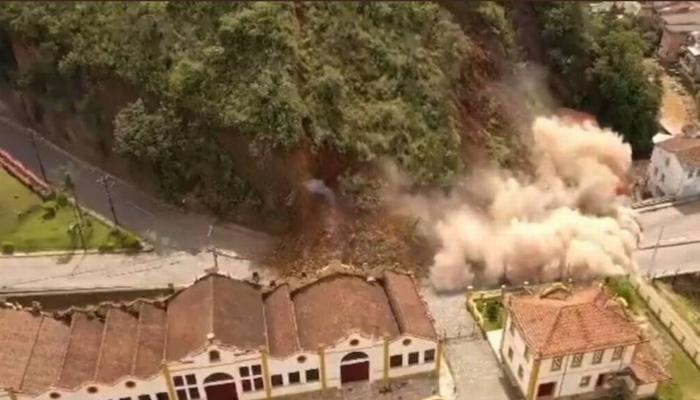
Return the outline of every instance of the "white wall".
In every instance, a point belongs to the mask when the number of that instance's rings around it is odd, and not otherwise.
[[[635,346],[627,346],[621,360],[612,360],[614,349],[605,349],[601,363],[597,364],[592,364],[594,352],[585,353],[580,367],[572,367],[573,355],[564,356],[561,369],[557,371],[552,371],[553,358],[543,359],[541,363],[535,393],[537,392],[537,387],[541,384],[556,382],[555,394],[557,397],[562,396],[567,396],[586,393],[594,390],[597,379],[602,374],[621,370],[630,364],[633,356]],[[585,387],[580,387],[581,379],[586,376],[591,376],[589,385]]]
[[[389,368],[389,376],[390,378],[434,371],[436,367],[437,356],[437,342],[423,339],[406,335],[397,338],[389,343],[389,356],[401,354],[403,357],[403,367]],[[414,352],[419,352],[419,363],[414,365],[408,365],[408,354]],[[424,359],[426,350],[432,350],[436,353],[434,361],[426,363]],[[410,340],[410,344],[404,345],[406,339]]]
[[[654,395],[655,395],[656,392],[658,387],[658,383],[650,383],[646,384],[643,384],[638,386],[636,392],[635,392],[638,398],[650,397]]]
[[[362,352],[368,355],[370,362],[370,380],[374,381],[379,379],[383,379],[384,357],[384,340],[381,338],[367,338],[357,334],[351,334],[348,338],[333,346],[330,346],[325,349],[325,355],[326,377],[327,387],[340,387],[341,383],[340,378],[340,363],[342,358],[349,353],[356,351]],[[358,344],[354,346],[350,345],[351,340],[358,340]]]
[[[503,336],[502,357],[505,364],[509,369],[516,381],[523,394],[527,396],[528,385],[534,362],[534,355],[531,350],[529,360],[525,360],[524,353],[526,345],[517,327],[516,326],[511,335],[511,329],[512,319],[509,313],[506,320],[506,329]],[[518,377],[518,373],[519,365],[523,367],[524,373],[522,379]],[[512,361],[509,359],[508,354],[510,348],[512,348],[514,353]]]
[[[318,353],[304,352],[300,352],[292,355],[284,359],[268,358],[268,364],[270,376],[281,374],[283,377],[284,386],[272,387],[272,396],[279,396],[293,394],[308,391],[313,391],[322,389],[322,385],[321,381],[322,375],[320,363],[320,357]],[[306,382],[306,371],[311,369],[319,369],[319,380],[315,382]],[[299,372],[300,378],[300,383],[294,384],[289,384],[289,373]],[[301,355],[307,359],[302,363],[298,362]]]
[[[81,386],[74,391],[49,390],[36,397],[19,394],[17,396],[18,400],[26,400],[30,399],[45,400],[52,400],[49,395],[55,391],[61,394],[60,400],[92,400],[115,399],[130,397],[134,400],[140,395],[151,395],[152,400],[155,400],[155,394],[159,392],[167,392],[167,383],[162,375],[158,375],[149,380],[145,380],[129,377],[120,380],[113,385],[94,384],[92,383]],[[131,381],[136,384],[132,389],[125,386],[127,381]],[[97,393],[88,393],[88,387],[97,387]]]
[[[672,195],[678,197],[694,196],[700,193],[700,171],[696,169],[685,168],[679,161],[675,154],[670,153],[657,146],[656,146],[653,151],[647,173],[649,180],[648,188],[655,197],[657,194],[656,188],[660,188],[666,195]],[[666,178],[661,182],[662,175]],[[691,177],[688,176],[691,171],[693,172]],[[665,166],[668,158],[669,165]]]

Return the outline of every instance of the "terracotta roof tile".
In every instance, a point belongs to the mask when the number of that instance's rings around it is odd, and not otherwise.
[[[39,331],[30,360],[24,375],[20,390],[24,392],[32,394],[41,392],[57,382],[60,374],[63,359],[70,336],[70,327],[68,323],[48,317],[43,317]]]
[[[524,296],[510,296],[507,302],[507,307],[526,342],[531,346],[533,351],[545,357],[566,354],[571,354],[599,349],[638,343],[642,341],[638,327],[628,319],[621,307],[602,289],[596,287],[577,291],[562,299],[558,295],[558,291],[541,298],[539,294]]]
[[[133,367],[133,374],[139,377],[146,378],[155,374],[159,369],[164,358],[166,327],[167,315],[166,311],[146,302],[142,302],[139,311],[139,317],[138,338],[136,354]]]
[[[33,317],[30,313],[7,309],[0,309],[0,387],[18,387],[20,386],[25,368],[29,361],[33,345],[34,345],[41,319]]]
[[[138,320],[135,316],[118,308],[110,308],[107,312],[104,331],[104,335],[101,347],[99,361],[95,378],[96,382],[108,383],[112,383],[118,380],[119,378],[130,374],[136,348]]]
[[[85,382],[94,378],[95,374],[101,346],[104,327],[104,323],[98,319],[93,317],[88,317],[85,313],[77,312],[71,317],[73,318],[69,342],[57,387],[72,389],[80,385]]]
[[[262,294],[259,288],[248,283],[220,276],[212,276],[213,291],[213,331],[215,338],[223,344],[241,349],[252,349],[267,348],[267,344],[263,306]]]
[[[167,310],[167,343],[166,354],[167,360],[177,360],[182,358],[201,347],[206,341],[206,335],[212,331],[212,279],[203,279],[176,295],[171,301]]]
[[[668,152],[675,153],[689,150],[697,148],[700,148],[700,138],[691,138],[680,136],[675,136],[658,143],[657,146]]]
[[[384,275],[384,283],[387,294],[399,327],[402,332],[426,338],[435,339],[437,336],[422,299],[413,280],[410,276],[387,271]]]
[[[671,379],[671,377],[655,355],[651,346],[647,343],[638,346],[636,351],[630,368],[636,380],[641,383],[654,383],[666,381]]]
[[[265,301],[265,313],[270,351],[271,355],[278,357],[285,357],[300,350],[299,340],[294,311],[294,306],[290,296],[289,286],[285,284],[280,286],[266,296]]]
[[[330,345],[347,336],[348,332],[358,330],[364,335],[376,337],[388,336],[393,338],[399,335],[399,330],[383,287],[376,282],[368,282],[361,277],[346,275],[335,275],[320,280],[294,293],[292,297],[294,304],[301,347],[308,350],[316,350],[319,345]]]

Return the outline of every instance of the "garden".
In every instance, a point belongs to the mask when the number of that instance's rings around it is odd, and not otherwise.
[[[60,192],[45,200],[16,179],[4,169],[0,169],[0,246],[3,254],[11,254],[17,252],[32,252],[36,251],[94,249],[102,251],[111,251],[119,249],[139,250],[141,243],[137,237],[118,228],[113,228],[73,204],[65,193]]]

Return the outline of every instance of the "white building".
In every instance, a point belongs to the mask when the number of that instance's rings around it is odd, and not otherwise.
[[[668,197],[681,198],[700,195],[700,138],[694,137],[689,137],[685,134],[680,134],[654,144],[655,145],[647,172],[647,185],[648,189],[654,197]]]
[[[161,301],[138,300],[126,305],[105,304],[89,310],[70,310],[54,315],[35,310],[0,308],[0,399],[6,400],[238,400],[252,400],[319,391],[332,391],[355,382],[385,384],[416,376],[430,377],[437,387],[440,347],[432,322],[411,277],[386,271],[378,280],[347,274],[334,274],[293,291],[286,283],[264,294],[259,286],[210,273],[191,286]]]
[[[505,301],[507,316],[500,350],[504,368],[512,382],[519,388],[526,400],[571,398],[575,395],[577,399],[594,398],[609,394],[612,388],[626,386],[631,393],[639,398],[655,394],[658,383],[668,378],[663,369],[646,350],[640,351],[644,340],[639,329],[626,315],[623,307],[601,288],[589,288],[572,292],[563,285],[557,285],[538,294],[519,296],[508,296]]]

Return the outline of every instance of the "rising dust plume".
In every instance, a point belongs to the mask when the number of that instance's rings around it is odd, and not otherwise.
[[[568,277],[579,278],[619,273],[633,267],[633,253],[640,236],[640,230],[631,210],[619,203],[618,192],[631,165],[631,149],[617,134],[589,123],[568,123],[561,119],[539,117],[532,126],[533,142],[531,153],[535,171],[530,177],[498,169],[487,169],[474,172],[445,193],[409,194],[410,184],[394,170],[390,171],[393,183],[391,195],[402,212],[419,217],[424,233],[436,242],[437,250],[431,270],[432,283],[439,289],[456,289],[472,283],[493,284],[505,279],[510,282],[536,282]]]

